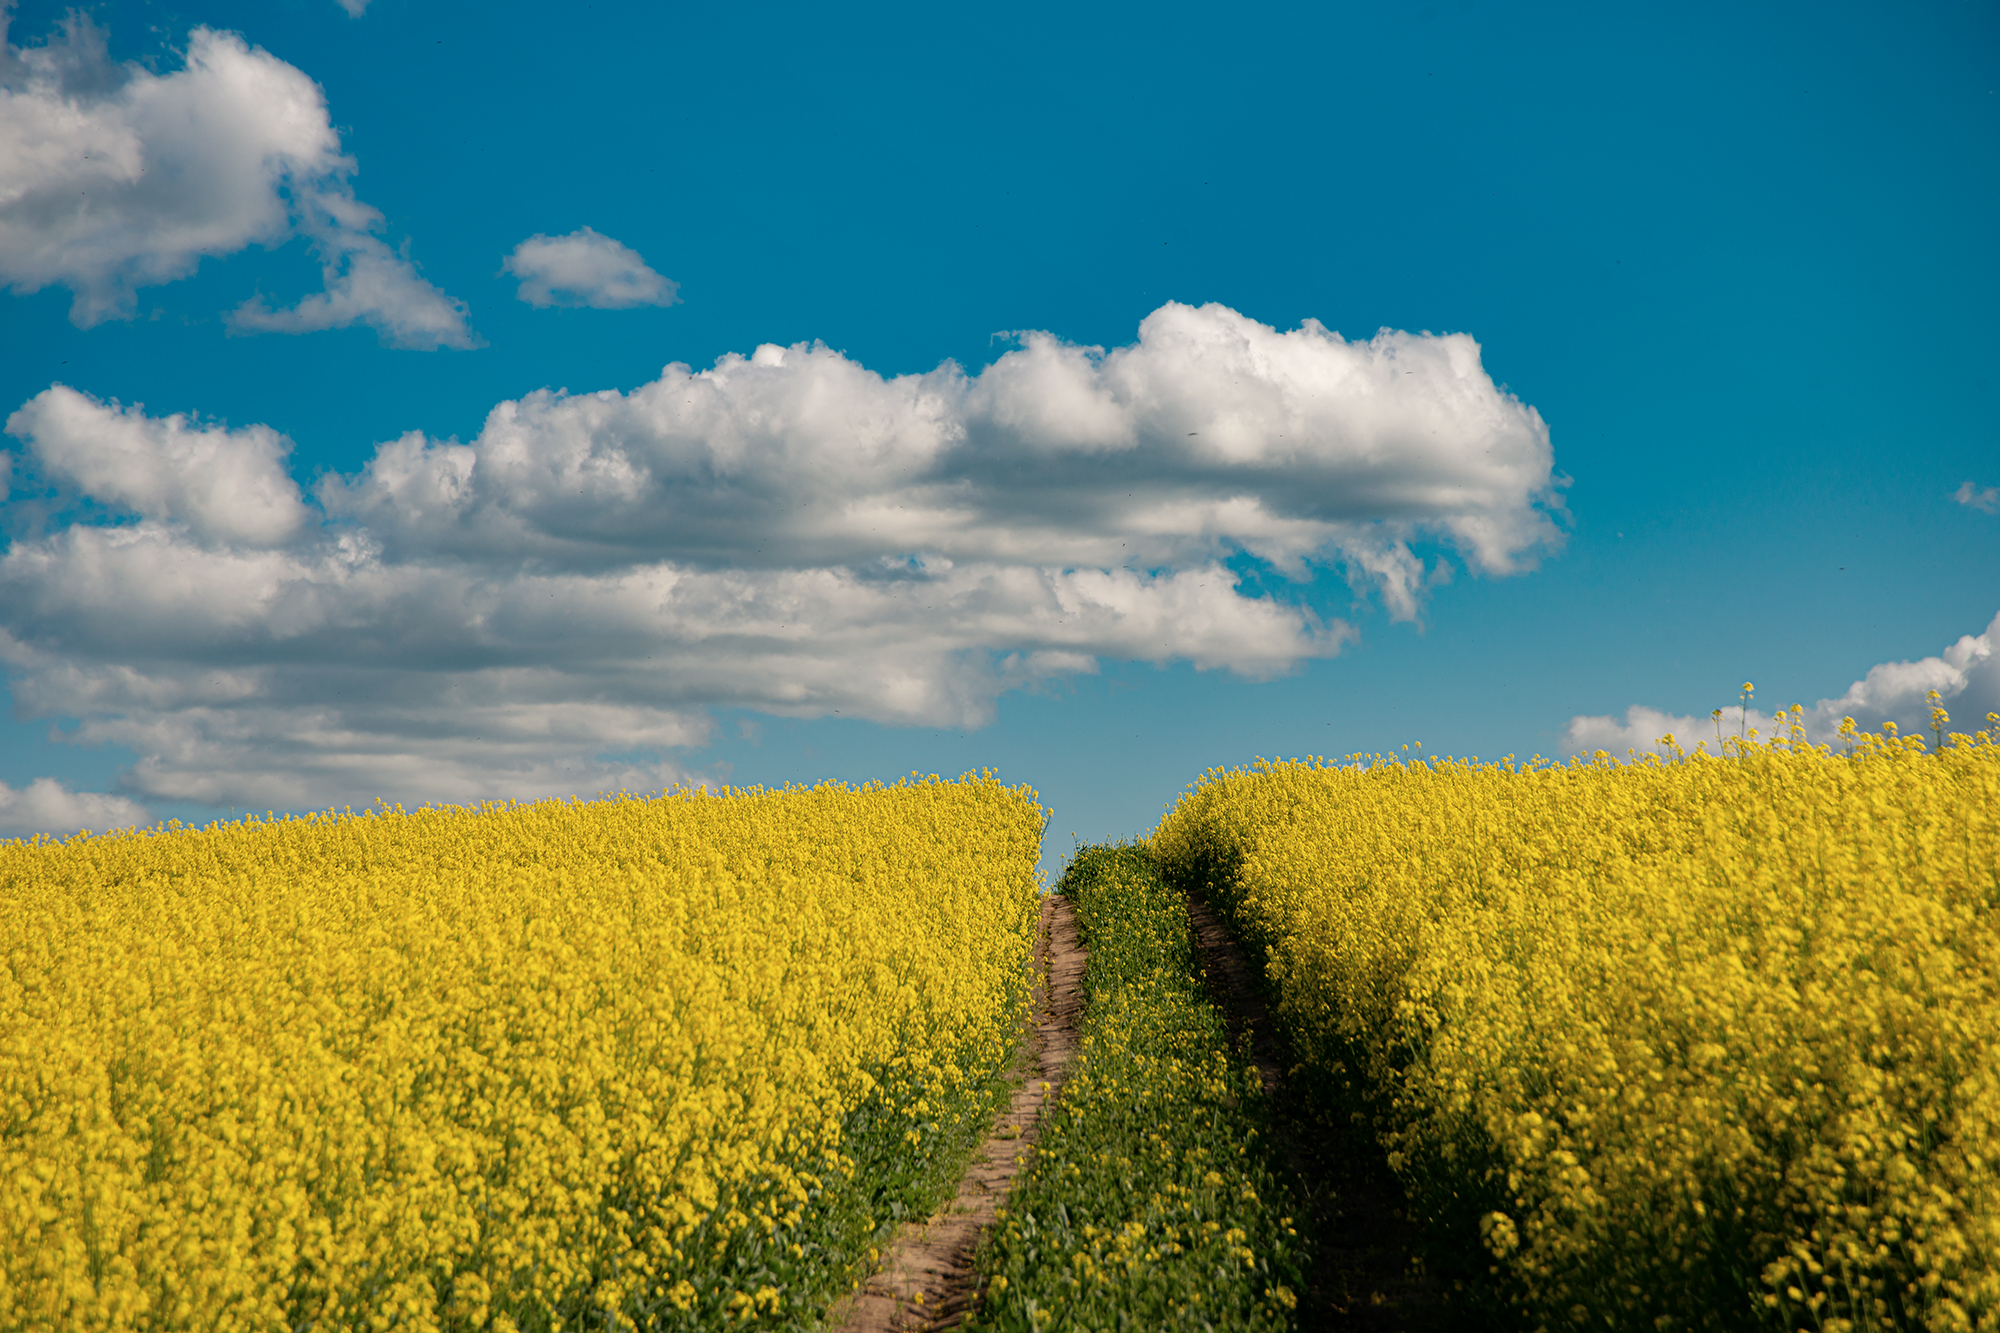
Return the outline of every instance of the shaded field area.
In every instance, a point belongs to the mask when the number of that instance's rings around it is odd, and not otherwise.
[[[1443,1280],[1424,1273],[1418,1263],[1420,1236],[1408,1217],[1408,1202],[1380,1147],[1364,1133],[1331,1124],[1311,1101],[1310,1084],[1286,1079],[1287,1046],[1272,1024],[1265,977],[1196,886],[1186,898],[1198,969],[1239,1050],[1251,1058],[1270,1103],[1274,1156],[1297,1206],[1311,1261],[1303,1280],[1296,1320],[1301,1330],[1402,1330],[1406,1333],[1472,1333],[1509,1327],[1478,1300],[1453,1302]]]

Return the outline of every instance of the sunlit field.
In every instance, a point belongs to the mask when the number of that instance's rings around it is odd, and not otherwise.
[[[977,1260],[972,1323],[989,1328],[1293,1326],[1314,1316],[1309,1225],[1274,1135],[1313,1125],[1383,1159],[1404,1193],[1430,1283],[1485,1327],[1970,1331],[2000,1323],[2000,744],[1940,731],[1930,741],[1850,734],[1835,748],[1742,736],[1709,753],[1519,764],[1372,756],[1266,763],[1204,775],[1142,844],[1079,850],[1059,884],[1090,949],[1078,1060]],[[810,1330],[879,1262],[897,1227],[940,1203],[998,1110],[1029,1011],[1043,812],[1030,789],[964,780],[319,816],[0,845],[0,1326],[33,1329],[664,1329],[746,1324]],[[1285,1129],[1200,977],[1186,893],[1207,894],[1261,969],[1285,1052]]]
[[[806,1325],[867,1269],[897,1216],[929,1208],[989,1111],[1026,1007],[1042,813],[1031,792],[974,777],[900,785],[367,813],[0,845],[0,1328],[78,1330],[700,1328],[728,1319]]]
[[[1261,957],[1297,1066],[1329,1124],[1361,1126],[1390,1160],[1427,1235],[1433,1268],[1486,1287],[1529,1328],[1963,1329],[2000,1327],[2000,751],[1989,731],[1945,741],[1855,736],[1836,749],[1806,747],[1795,733],[1767,744],[1729,739],[1720,755],[1548,765],[1384,761],[1266,763],[1204,778],[1159,827],[1151,845],[1172,879],[1211,891]]]

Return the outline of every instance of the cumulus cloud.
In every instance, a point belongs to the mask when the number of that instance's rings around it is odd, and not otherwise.
[[[233,432],[221,427],[203,428],[181,415],[150,419],[139,409],[103,404],[59,384],[37,396],[7,420],[7,432],[28,441],[46,476],[70,483],[83,494],[150,519],[180,524],[201,542],[277,546],[297,530],[307,513],[284,463],[290,443],[264,425]]]
[[[1965,480],[1951,498],[1961,504],[1988,514],[2000,513],[2000,487],[1978,487],[1970,480]]]
[[[1440,538],[1478,573],[1511,574],[1560,541],[1548,433],[1537,412],[1493,386],[1471,337],[1386,333],[1352,344],[1314,323],[1282,334],[1224,308],[1168,305],[1146,318],[1136,344],[1106,352],[1035,334],[976,377],[948,363],[927,374],[885,379],[822,345],[765,346],[699,373],[677,364],[632,393],[535,394],[496,407],[472,446],[408,436],[383,447],[364,474],[322,482],[318,497],[331,516],[366,527],[399,559],[433,551],[484,562],[513,554],[580,570],[652,558],[689,566],[846,567],[916,552],[962,561],[1148,569],[1219,559],[1241,549],[1295,576],[1320,557],[1342,562],[1401,618],[1414,618],[1428,570],[1410,546],[1420,534]]]
[[[521,279],[517,292],[518,299],[538,307],[561,306],[612,309],[676,304],[677,285],[648,267],[636,251],[587,227],[555,238],[540,233],[522,242],[503,261],[503,269]]]
[[[352,18],[360,18],[364,13],[371,0],[336,0],[340,7]]]
[[[470,444],[412,434],[384,444],[360,472],[322,477],[308,498],[281,468],[286,442],[266,429],[161,418],[52,386],[7,422],[44,475],[107,508],[106,517],[13,543],[0,558],[0,649],[20,711],[79,720],[78,739],[127,746],[143,756],[125,780],[135,797],[294,806],[390,799],[462,800],[657,785],[684,775],[667,754],[708,741],[715,706],[903,724],[982,725],[999,695],[1095,671],[1100,659],[1180,661],[1264,679],[1338,652],[1356,630],[1293,596],[1251,595],[1240,576],[1246,559],[1301,579],[1330,568],[1407,619],[1450,560],[1495,577],[1524,570],[1561,542],[1548,430],[1536,412],[1491,383],[1472,338],[1393,333],[1351,343],[1313,323],[1282,333],[1222,307],[1166,306],[1147,318],[1135,343],[1105,352],[1030,333],[992,367],[886,378],[821,345],[765,346],[698,372],[679,364],[629,393],[538,393],[497,405]]]
[[[72,834],[85,829],[97,832],[147,823],[146,808],[127,798],[111,794],[73,791],[53,778],[40,778],[19,789],[0,781],[0,836],[17,836],[38,833]]]
[[[1986,714],[2000,711],[2000,613],[1980,634],[1963,636],[1936,657],[1877,664],[1838,697],[1823,698],[1804,712],[1803,723],[1809,743],[1838,744],[1840,724],[1851,716],[1862,731],[1879,731],[1884,723],[1894,722],[1902,735],[1930,735],[1930,691],[1937,690],[1952,721],[1947,729],[1969,733],[1987,728]],[[1641,753],[1667,753],[1659,738],[1671,733],[1686,751],[1706,740],[1710,753],[1717,750],[1718,724],[1713,717],[1678,716],[1650,707],[1634,705],[1623,716],[1572,716],[1563,737],[1566,754],[1588,754],[1600,748],[1621,757],[1631,748]],[[1719,737],[1743,735],[1753,727],[1768,739],[1777,725],[1768,713],[1735,705],[1723,709]]]
[[[289,311],[274,311],[254,298],[232,317],[239,330],[301,331],[359,322],[375,327],[386,343],[409,347],[472,346],[463,305],[439,291],[378,237],[382,216],[355,198],[348,180],[356,163],[343,154],[321,90],[306,74],[231,33],[195,28],[181,68],[166,75],[109,60],[104,32],[76,13],[44,44],[16,48],[6,41],[7,14],[0,7],[0,280],[22,295],[56,284],[75,293],[70,317],[80,328],[133,315],[137,289],[187,277],[203,259],[305,235],[322,261],[328,291]]]

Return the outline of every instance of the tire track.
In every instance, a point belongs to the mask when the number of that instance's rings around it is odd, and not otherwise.
[[[1302,1330],[1398,1330],[1407,1333],[1472,1333],[1485,1327],[1483,1321],[1447,1306],[1442,1282],[1412,1270],[1413,1230],[1405,1215],[1403,1193],[1373,1143],[1333,1142],[1287,1091],[1283,1047],[1270,1018],[1262,978],[1204,895],[1191,889],[1187,896],[1190,924],[1201,966],[1215,1004],[1226,1016],[1240,1045],[1244,1043],[1277,1110],[1273,1131],[1301,1203],[1312,1222],[1314,1261],[1299,1311]]]

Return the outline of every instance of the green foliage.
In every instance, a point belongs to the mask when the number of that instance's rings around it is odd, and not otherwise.
[[[1228,1032],[1197,979],[1185,902],[1162,883],[1149,855],[1137,847],[1088,847],[1072,862],[1057,889],[1074,904],[1090,952],[1085,976],[1088,1003],[1077,1066],[1047,1120],[1032,1165],[991,1234],[978,1266],[986,1297],[976,1326],[999,1330],[1284,1329],[1293,1327],[1302,1251],[1267,1146],[1267,1108],[1257,1076],[1234,1057]]]

